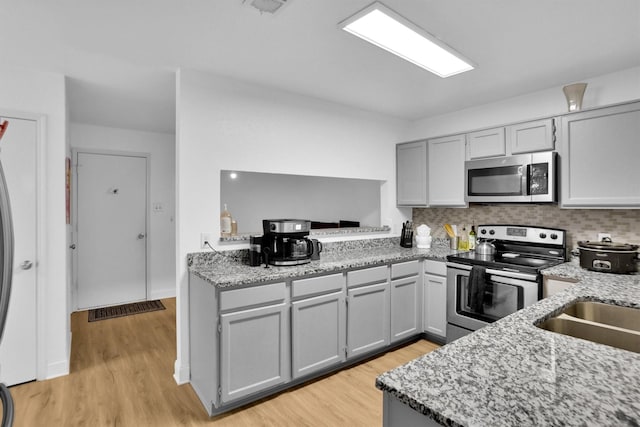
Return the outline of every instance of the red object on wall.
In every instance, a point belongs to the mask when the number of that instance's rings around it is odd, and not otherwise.
[[[0,123],[0,138],[1,140],[8,126],[9,122],[5,120],[1,125]]]

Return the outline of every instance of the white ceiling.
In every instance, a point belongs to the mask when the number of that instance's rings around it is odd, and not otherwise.
[[[372,0],[293,0],[276,15],[261,15],[238,0],[0,0],[2,64],[56,72],[70,76],[68,85],[71,121],[165,132],[175,131],[175,70],[182,68],[213,72],[396,117],[414,119],[470,107],[640,65],[640,4],[639,0],[383,0],[385,4],[446,42],[479,65],[474,71],[442,79],[337,29],[337,23],[370,4]]]

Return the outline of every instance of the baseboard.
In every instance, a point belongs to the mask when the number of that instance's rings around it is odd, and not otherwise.
[[[190,367],[181,365],[179,360],[176,360],[174,367],[174,379],[178,385],[186,384],[190,382]]]
[[[47,367],[46,379],[50,379],[59,377],[69,375],[70,371],[69,366],[69,360],[64,360],[48,364]]]
[[[149,300],[154,300],[168,298],[175,298],[176,296],[176,289],[174,288],[170,288],[172,289],[167,289],[151,291],[149,295]]]

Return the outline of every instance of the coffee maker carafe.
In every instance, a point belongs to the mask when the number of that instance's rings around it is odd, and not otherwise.
[[[308,237],[311,225],[311,220],[287,219],[273,219],[269,220],[263,220],[263,227],[262,250],[265,264],[280,266],[287,266],[303,264],[310,262],[313,251],[313,246],[312,242]]]

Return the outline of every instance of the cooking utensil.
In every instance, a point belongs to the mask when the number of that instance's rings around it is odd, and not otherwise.
[[[583,268],[595,271],[623,274],[635,273],[638,269],[638,251],[639,245],[631,244],[619,243],[608,241],[593,242],[587,241],[578,241],[578,247],[580,254],[580,264]]]
[[[446,232],[450,238],[454,238],[456,235],[451,225],[447,223],[448,224],[444,224],[444,227]]]
[[[477,244],[475,250],[476,254],[482,255],[484,256],[495,255],[496,251],[496,248],[494,244],[490,242],[485,240]]]

